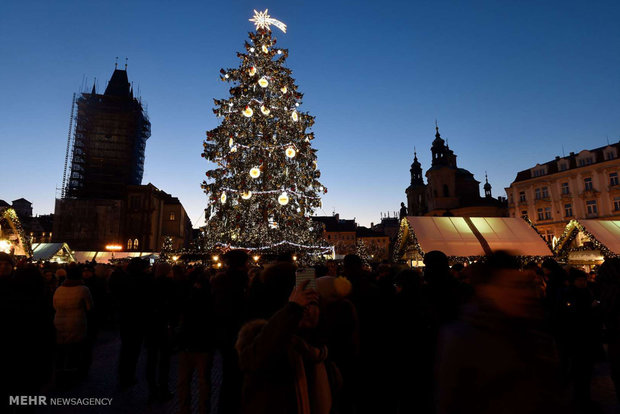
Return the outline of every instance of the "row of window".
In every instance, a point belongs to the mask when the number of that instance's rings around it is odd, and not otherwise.
[[[535,194],[535,199],[538,200],[542,199],[549,198],[549,194],[548,187],[544,186],[544,187],[535,188],[534,192]],[[617,172],[609,173],[609,186],[619,186],[619,178]],[[593,191],[593,182],[591,177],[585,177],[584,180],[584,191]],[[570,188],[568,182],[562,182],[560,185],[562,195],[566,195],[570,194]],[[527,200],[525,191],[521,191],[519,194],[519,202],[525,202]]]
[[[537,208],[537,217],[538,221],[551,220],[553,219],[551,207],[546,207],[542,208]],[[586,200],[586,212],[587,216],[598,216],[598,206],[596,200]],[[567,218],[573,217],[573,207],[572,203],[564,203],[564,217]],[[615,197],[613,201],[613,211],[620,211],[620,197]],[[527,211],[523,210],[522,213],[523,216],[527,216]]]
[[[590,165],[594,163],[594,156],[588,156],[586,157],[582,157],[577,160],[577,166],[582,167]],[[547,174],[547,167],[543,166],[543,167],[532,170],[534,177],[539,177]],[[617,158],[616,152],[613,150],[609,150],[604,153],[604,157],[606,161],[611,160]],[[558,170],[563,171],[568,170],[569,166],[569,162],[564,160],[558,163]]]

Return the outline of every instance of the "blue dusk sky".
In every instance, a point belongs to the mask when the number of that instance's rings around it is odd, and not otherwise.
[[[72,94],[90,89],[96,77],[99,92],[105,88],[118,55],[121,66],[129,57],[128,76],[147,104],[153,132],[147,144],[144,180],[180,198],[195,226],[202,224],[206,197],[200,187],[208,164],[200,155],[205,132],[220,124],[212,112],[214,98],[227,98],[229,85],[219,80],[219,69],[238,66],[237,55],[253,26],[248,20],[255,10],[269,9],[271,15],[289,25],[286,35],[273,28],[279,46],[290,49],[287,64],[305,97],[301,109],[317,117],[314,130],[323,184],[329,189],[317,214],[337,212],[364,225],[379,221],[380,212],[395,211],[404,200],[415,146],[424,170],[430,166],[430,150],[436,118],[442,135],[458,156],[458,164],[483,181],[486,170],[495,196],[504,194],[517,172],[562,155],[620,140],[620,3],[616,1],[498,1],[262,1],[53,1],[3,0],[0,5],[0,133],[3,175],[0,184],[0,198],[9,201],[23,197],[33,202],[35,214],[52,213],[62,180]]]

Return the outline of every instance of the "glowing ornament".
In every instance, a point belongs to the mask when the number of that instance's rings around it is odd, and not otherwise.
[[[283,53],[282,50],[278,50],[277,52],[278,54],[282,54]]]
[[[230,138],[229,141],[229,147],[233,147],[234,143],[233,138]]]
[[[284,192],[279,195],[278,200],[279,204],[283,205],[283,206],[288,204],[289,200],[289,198],[286,192]]]
[[[253,53],[255,50],[255,49],[256,48],[252,47],[248,50],[251,50],[249,51]]]
[[[296,111],[293,111],[291,116],[293,121],[297,122],[298,120],[298,115]]]
[[[254,76],[256,73],[256,68],[252,66],[249,70],[249,74],[250,76]]]
[[[249,173],[252,178],[257,178],[259,177],[261,173],[260,174],[260,169],[256,167],[255,167],[251,169]]]
[[[229,78],[229,74],[225,74],[225,78],[228,79]]]
[[[220,198],[221,203],[224,204],[225,204],[227,197],[225,192],[223,192]]]
[[[263,115],[268,115],[270,114],[270,110],[264,106],[261,106],[260,109]]]
[[[295,149],[292,147],[288,147],[285,152],[286,156],[289,158],[294,158],[296,154],[296,153]]]
[[[267,87],[269,83],[265,77],[261,77],[263,78],[259,79],[258,84],[263,88]]]
[[[268,53],[268,49],[264,44],[262,47],[262,51],[265,53]]]
[[[237,148],[238,147],[234,146],[232,148],[231,146],[230,152],[233,153],[237,152]]]
[[[245,106],[247,107],[242,111],[243,115],[249,118],[250,117],[253,115],[253,111],[249,106]]]
[[[249,19],[250,22],[254,23],[256,30],[263,29],[270,30],[270,25],[274,25],[285,33],[286,33],[286,24],[276,19],[272,18],[268,13],[268,8],[263,12],[257,12],[255,9],[253,18]]]
[[[252,194],[252,192],[250,191],[245,191],[247,192],[243,192],[241,196],[242,198],[242,199],[246,200],[251,198]]]
[[[284,85],[281,89],[282,94],[283,93],[286,93],[287,91],[287,87],[285,86]]]

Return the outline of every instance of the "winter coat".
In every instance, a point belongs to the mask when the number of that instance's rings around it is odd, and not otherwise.
[[[59,344],[67,344],[78,343],[82,341],[86,338],[87,330],[87,312],[93,308],[93,301],[89,289],[80,282],[66,280],[56,291],[53,298],[53,304],[56,312],[54,320],[54,324],[57,332],[56,341]]]
[[[535,321],[508,318],[488,304],[471,304],[466,306],[460,320],[447,325],[441,330],[437,362],[436,402],[438,414],[454,413],[547,413],[566,412],[562,406],[557,375],[557,363],[552,340],[537,329]]]
[[[250,322],[241,329],[236,346],[239,353],[240,366],[245,375],[242,394],[242,413],[267,414],[327,414],[331,408],[331,390],[324,361],[327,356],[327,347],[313,347],[296,335],[299,323],[303,316],[303,308],[295,303],[289,303],[268,320],[258,320]]]

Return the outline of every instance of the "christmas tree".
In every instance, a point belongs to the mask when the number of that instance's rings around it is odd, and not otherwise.
[[[266,11],[256,12],[253,21],[257,30],[249,34],[250,42],[245,41],[245,53],[236,53],[242,62],[238,68],[221,70],[221,79],[232,84],[228,99],[215,99],[214,113],[222,120],[220,125],[206,134],[203,156],[215,166],[206,172],[207,180],[201,184],[208,197],[208,205],[205,211],[205,240],[207,249],[225,248],[238,248],[275,252],[293,248],[297,250],[326,250],[319,225],[314,225],[310,217],[314,209],[321,205],[319,193],[327,191],[318,180],[320,173],[317,167],[316,150],[312,148],[313,133],[309,131],[314,122],[314,117],[300,110],[302,96],[294,82],[290,69],[283,67],[289,50],[277,48],[269,26],[273,25],[285,32],[286,27],[283,23],[271,18]]]

